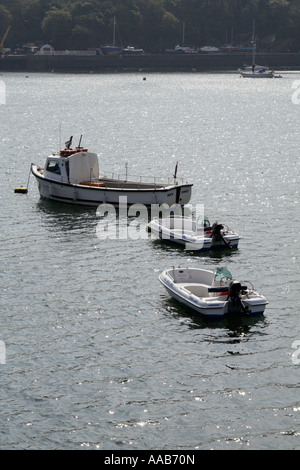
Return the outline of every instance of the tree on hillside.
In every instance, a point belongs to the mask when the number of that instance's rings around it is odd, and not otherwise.
[[[297,52],[300,47],[300,0],[294,0],[0,0],[0,28],[4,29],[8,20],[12,27],[9,37],[9,43],[15,46],[28,42],[50,42],[58,49],[95,47],[102,43],[110,43],[112,39],[114,15],[117,19],[116,37],[120,45],[138,45],[150,52],[157,52],[165,48],[169,48],[182,41],[182,30],[185,23],[185,41],[196,46],[207,44],[220,45],[226,41],[238,44],[250,42],[252,34],[252,23],[255,19],[259,47],[269,50],[289,49]]]
[[[0,4],[0,40],[1,42],[2,38],[8,27],[12,22],[12,16],[10,12],[4,6]]]
[[[72,2],[72,5],[69,11],[72,17],[73,25],[71,43],[72,49],[79,50],[88,48],[92,46],[99,46],[105,29],[102,14],[97,6],[88,2]]]
[[[46,42],[50,43],[55,49],[61,50],[70,48],[71,44],[72,18],[70,13],[64,10],[55,9],[48,11],[42,23],[42,28]]]

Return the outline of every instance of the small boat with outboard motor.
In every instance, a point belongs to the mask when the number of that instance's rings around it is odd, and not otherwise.
[[[254,290],[253,284],[249,281],[244,281],[234,280],[231,273],[225,268],[218,268],[215,270],[210,270],[191,267],[185,268],[177,267],[179,268],[172,267],[159,274],[159,280],[171,296],[176,300],[208,318],[226,317],[231,315],[248,316],[263,314],[268,303],[265,297]]]
[[[238,234],[229,229],[227,225],[216,222],[211,225],[207,217],[201,218],[197,220],[191,217],[173,216],[174,217],[154,218],[147,224],[147,230],[160,239],[183,245],[189,250],[204,251],[214,249],[237,248],[240,238]]]
[[[183,206],[190,201],[193,184],[178,182],[177,173],[178,164],[176,164],[174,175],[167,179],[163,180],[159,177],[154,177],[152,181],[147,180],[140,176],[133,180],[127,173],[127,167],[125,177],[116,177],[99,176],[99,163],[97,154],[88,151],[88,149],[81,146],[81,137],[77,147],[71,148],[72,138],[65,144],[65,149],[47,157],[44,167],[31,163],[31,171],[37,180],[40,197],[48,200],[88,206],[97,206],[104,203],[116,205],[126,203],[127,205],[140,204],[147,206],[154,204],[160,205],[164,204],[168,206],[175,205]]]

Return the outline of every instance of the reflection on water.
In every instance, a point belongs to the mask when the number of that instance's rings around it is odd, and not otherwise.
[[[97,222],[96,217],[95,208],[91,208],[58,203],[40,199],[36,205],[37,213],[41,215],[42,223],[49,229],[57,228],[62,231],[71,231],[80,230],[85,231],[94,229]]]
[[[192,329],[215,330],[213,329],[223,330],[226,336],[221,339],[212,337],[212,342],[226,341],[226,343],[241,341],[247,336],[256,335],[258,330],[253,328],[259,325],[259,329],[266,328],[268,324],[267,320],[264,315],[261,315],[248,317],[244,315],[230,316],[219,319],[207,318],[200,314],[195,313],[192,309],[182,305],[174,299],[170,297],[162,303],[166,311],[165,315],[170,315],[180,321],[179,322]]]
[[[192,258],[197,257],[202,258],[209,258],[213,261],[219,262],[221,260],[229,258],[238,255],[238,248],[230,249],[226,247],[222,248],[215,249],[203,251],[191,250],[186,250],[184,246],[174,242],[171,240],[166,240],[158,239],[151,237],[153,242],[153,249],[169,252],[177,251],[181,255],[188,256]]]

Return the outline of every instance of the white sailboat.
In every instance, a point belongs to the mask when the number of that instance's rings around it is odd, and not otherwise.
[[[244,78],[274,78],[275,76],[274,70],[270,70],[268,67],[260,66],[255,64],[256,52],[256,47],[255,26],[255,20],[253,20],[253,34],[252,41],[253,45],[252,58],[252,66],[247,66],[246,65],[245,70],[239,70],[240,75]]]
[[[170,53],[181,54],[198,54],[198,50],[194,47],[190,45],[186,45],[185,42],[185,23],[183,23],[182,36],[182,46],[179,45],[179,44],[175,46],[175,49],[168,49],[164,52]]]

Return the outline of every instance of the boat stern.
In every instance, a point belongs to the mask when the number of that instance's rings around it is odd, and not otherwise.
[[[261,315],[264,313],[265,309],[268,304],[268,302],[264,296],[254,292],[255,293],[251,294],[248,298],[243,299],[243,304],[248,308],[250,316],[251,315]]]

